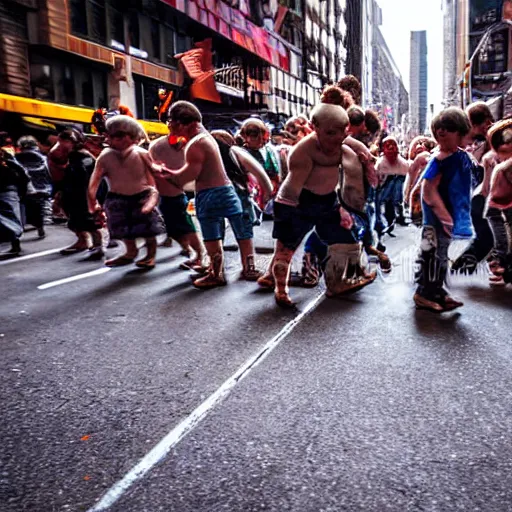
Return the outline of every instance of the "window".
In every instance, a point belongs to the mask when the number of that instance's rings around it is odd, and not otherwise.
[[[98,0],[70,0],[69,6],[70,10],[71,32],[76,35],[87,38],[100,43],[105,44],[106,40],[106,27],[105,2]]]
[[[30,68],[32,93],[35,98],[75,105],[82,105],[95,108],[106,105],[107,81],[107,71],[99,67],[88,65],[80,59],[75,59],[64,62],[60,60],[54,60],[35,53],[30,56]]]
[[[50,65],[39,63],[32,63],[30,66],[30,70],[32,94],[35,98],[46,100],[54,100],[55,95],[54,90],[53,79]]]
[[[134,75],[134,81],[136,97],[137,111],[139,117],[143,119],[152,120],[158,119],[157,111],[156,109],[159,103],[158,90],[161,88],[165,89],[169,91],[170,87],[168,84],[161,83],[144,77]]]
[[[111,45],[113,40],[123,45],[125,44],[124,27],[124,23],[123,14],[112,6],[109,6],[109,33],[111,41],[107,42]]]
[[[82,0],[70,0],[71,24],[71,30],[73,34],[84,36],[88,36],[87,15],[86,3]]]
[[[139,17],[137,12],[131,12],[128,19],[129,27],[129,45],[136,48],[140,48],[140,36],[139,21]]]

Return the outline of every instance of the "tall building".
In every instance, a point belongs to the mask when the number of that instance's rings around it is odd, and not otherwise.
[[[403,83],[401,74],[390,51],[379,27],[381,25],[382,15],[375,1],[374,3],[379,13],[378,21],[374,24],[372,42],[372,102],[369,106],[380,113],[383,120],[383,129],[391,133],[398,129],[402,123],[404,115],[407,115],[409,108],[409,103],[408,94]]]
[[[423,134],[426,130],[427,113],[428,81],[427,46],[427,31],[411,31],[410,69],[409,113],[409,120],[412,134]]]
[[[457,74],[457,4],[457,0],[443,0],[442,6],[443,14],[444,42],[443,40],[443,97],[445,106],[459,105],[459,89],[458,84],[459,78]]]

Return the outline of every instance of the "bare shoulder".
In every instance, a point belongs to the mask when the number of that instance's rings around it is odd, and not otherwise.
[[[368,148],[360,141],[351,136],[348,136],[345,140],[343,144],[344,148],[348,147],[352,149],[357,154],[361,154],[362,153],[366,155],[370,155],[370,152]]]
[[[164,135],[150,142],[149,149],[150,152],[153,151],[163,144],[163,143],[167,141],[167,136]]]
[[[141,146],[136,146],[135,150],[135,154],[136,153],[143,158],[149,157],[149,151],[146,149],[139,147]]]
[[[484,167],[487,166],[491,166],[495,164],[496,162],[496,153],[492,150],[490,151],[489,151],[483,156],[482,160],[482,164]]]
[[[114,152],[110,147],[106,147],[108,148],[103,149],[97,158],[97,162],[102,162],[107,161],[113,156]]]
[[[501,172],[506,174],[509,179],[510,179],[512,172],[512,158],[510,158],[500,163],[495,167],[495,171],[496,173]]]

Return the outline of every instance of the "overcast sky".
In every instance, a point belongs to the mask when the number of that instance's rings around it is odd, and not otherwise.
[[[428,62],[429,104],[434,103],[436,111],[441,108],[443,71],[443,20],[440,0],[376,0],[382,9],[383,23],[380,28],[396,63],[402,75],[405,87],[409,90],[410,31],[427,30]]]

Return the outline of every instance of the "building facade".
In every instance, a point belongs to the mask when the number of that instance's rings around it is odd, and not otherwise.
[[[363,91],[363,106],[375,110],[382,116],[384,128],[387,132],[395,132],[405,126],[409,107],[408,93],[404,85],[402,77],[380,29],[383,20],[382,10],[375,0],[364,0],[362,4],[362,20],[363,24],[362,37],[363,42],[362,61],[362,76],[361,83]]]
[[[410,69],[409,116],[411,135],[424,134],[427,127],[428,76],[427,51],[427,35],[426,31],[411,31]]]
[[[0,93],[75,106],[113,108],[120,103],[126,105],[141,119],[157,120],[158,90],[172,91],[175,98],[185,97],[189,77],[178,56],[189,51],[206,40],[211,40],[211,66],[220,102],[200,97],[194,99],[212,122],[258,112],[277,119],[308,111],[317,101],[321,88],[327,83],[338,80],[348,72],[361,76],[361,63],[356,60],[361,43],[361,28],[359,2],[351,0],[6,0],[0,4]]]
[[[506,107],[512,100],[512,53],[511,49],[512,39],[512,0],[444,0],[445,28],[445,104],[458,104],[464,107],[472,101],[482,100],[494,105],[497,116],[505,115],[511,109]]]

